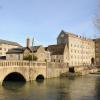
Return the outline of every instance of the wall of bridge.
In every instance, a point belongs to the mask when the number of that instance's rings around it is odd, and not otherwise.
[[[59,77],[69,71],[69,69],[66,63],[58,63],[50,62],[48,63],[47,64],[47,78],[50,78]]]

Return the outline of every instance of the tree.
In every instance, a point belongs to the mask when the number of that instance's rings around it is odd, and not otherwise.
[[[94,24],[97,31],[100,33],[100,0],[96,0],[96,11],[94,20]]]
[[[32,61],[32,55],[27,55],[29,56],[25,56],[23,59],[23,60],[27,60]],[[34,54],[33,57],[33,61],[37,61],[37,58]]]

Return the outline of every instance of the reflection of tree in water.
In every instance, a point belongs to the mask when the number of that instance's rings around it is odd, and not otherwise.
[[[25,84],[24,82],[4,82],[3,87],[3,88],[8,90],[11,91],[17,91],[15,92],[19,91],[19,89],[23,88]]]
[[[70,80],[66,78],[69,78],[68,77],[60,79],[59,86],[60,89],[56,92],[58,92],[57,95],[57,100],[70,100],[70,94],[69,93],[71,82],[67,80]]]
[[[47,85],[48,89],[46,98],[48,98],[45,100],[48,100],[50,98],[53,100],[71,100],[70,97],[70,86],[74,80],[74,78],[70,77],[69,78],[68,77],[62,78],[61,79],[57,78],[50,81],[52,82],[49,81],[51,80],[47,81]]]

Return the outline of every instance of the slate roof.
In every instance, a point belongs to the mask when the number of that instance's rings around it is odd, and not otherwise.
[[[0,44],[6,44],[10,45],[19,46],[21,47],[21,45],[15,42],[4,40],[0,39]]]
[[[33,52],[37,52],[37,50],[42,46],[32,46],[34,47],[30,47]]]
[[[59,44],[61,45],[49,45],[47,49],[49,51],[50,51],[52,55],[63,55],[65,49],[65,45],[63,44]]]
[[[25,49],[30,49],[26,47],[21,47],[23,48],[17,48],[9,49],[7,53],[8,54],[12,54],[23,53]]]
[[[7,53],[8,54],[14,54],[23,53],[25,49],[29,49],[31,53],[33,50],[34,53],[38,51],[37,50],[41,47],[39,46],[35,46],[33,47],[29,47],[31,48],[25,47],[17,48],[9,49]]]

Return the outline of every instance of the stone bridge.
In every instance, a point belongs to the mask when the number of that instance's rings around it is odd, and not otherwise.
[[[5,60],[1,61],[0,59],[0,80],[1,84],[9,75],[12,75],[13,78],[15,74],[14,74],[15,72],[17,76],[21,76],[25,81],[29,81],[34,80],[40,75],[42,75],[45,79],[46,77],[46,63],[44,62],[36,62],[22,61],[3,61]]]
[[[10,75],[10,78],[14,78],[14,77],[18,78],[19,77],[26,81],[30,81],[35,80],[39,77],[41,77],[45,79],[45,78],[49,78],[58,77],[63,73],[67,72],[68,70],[67,64],[55,63],[38,62],[34,62],[30,61],[32,62],[26,61],[15,61],[11,60],[13,61],[5,60],[0,60],[0,83],[2,84],[4,80],[8,79]]]

